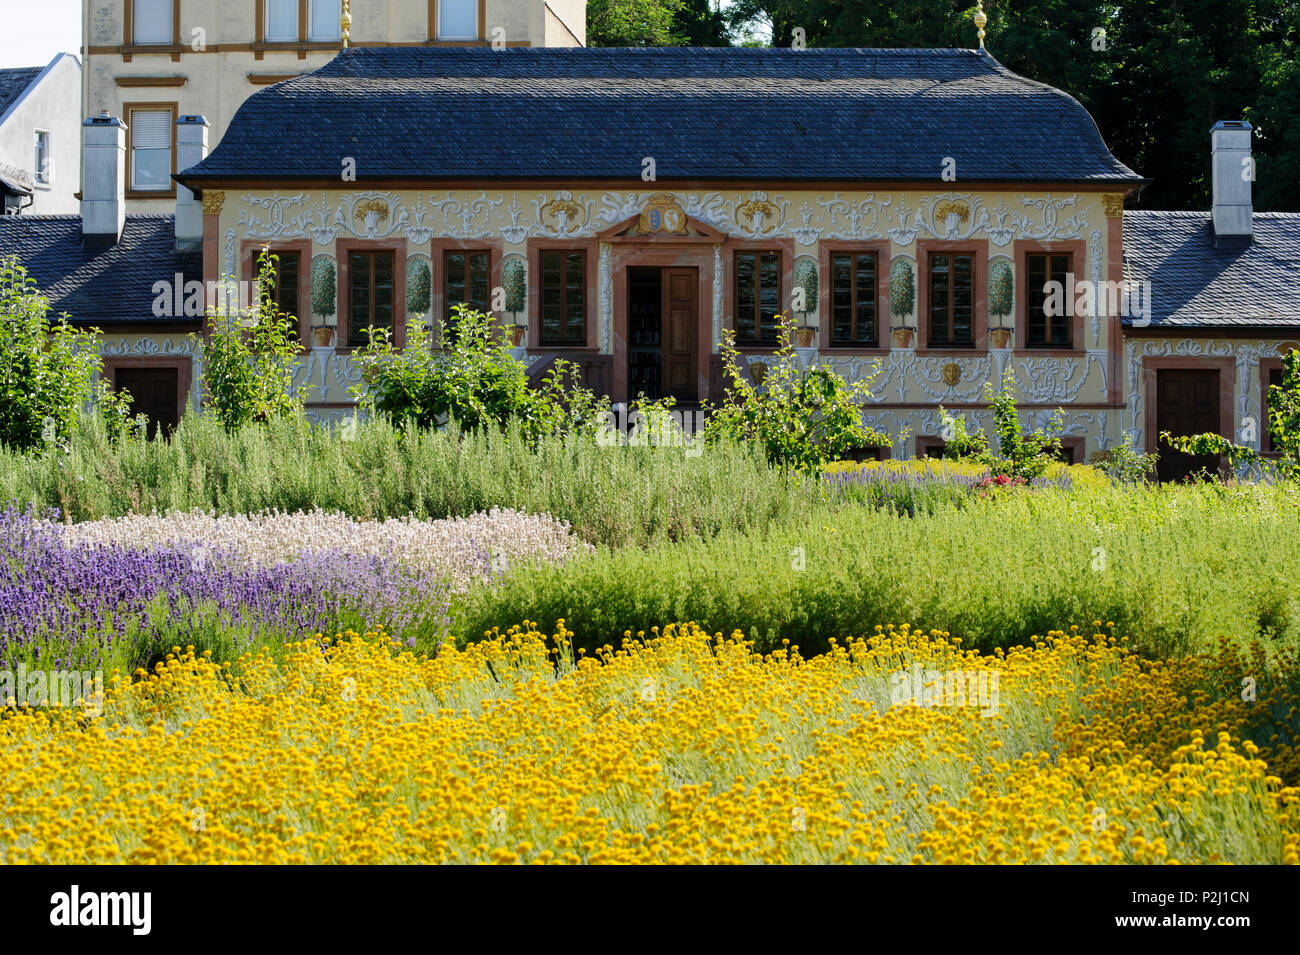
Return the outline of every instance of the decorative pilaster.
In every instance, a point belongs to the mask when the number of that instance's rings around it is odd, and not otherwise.
[[[203,211],[205,215],[220,215],[224,206],[225,196],[225,192],[220,190],[208,190],[204,192],[202,200]]]
[[[203,276],[205,283],[214,283],[220,280],[220,217],[224,207],[225,192],[220,190],[205,190],[202,197],[203,224],[202,231]]]

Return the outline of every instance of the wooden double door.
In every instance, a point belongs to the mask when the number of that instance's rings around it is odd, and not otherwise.
[[[653,399],[671,396],[680,404],[699,402],[698,371],[698,298],[699,270],[694,267],[633,267],[628,269],[628,293],[629,399],[635,399],[640,392]]]
[[[1156,379],[1157,388],[1156,401],[1157,437],[1164,432],[1177,436],[1188,436],[1206,433],[1222,433],[1220,398],[1220,371],[1212,369],[1158,369]],[[1217,455],[1191,455],[1178,452],[1162,442],[1158,446],[1157,474],[1160,481],[1180,481],[1204,471],[1212,475],[1218,472],[1220,461]]]

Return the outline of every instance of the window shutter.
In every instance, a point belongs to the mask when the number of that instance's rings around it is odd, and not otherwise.
[[[478,19],[478,0],[439,0],[438,7],[439,21],[438,28],[438,37],[445,39],[477,39],[479,34]]]
[[[265,38],[269,41],[296,41],[298,37],[298,3],[294,0],[267,0],[266,13]]]
[[[134,30],[134,42],[138,44],[169,44],[173,42],[173,0],[134,0],[133,22]]]
[[[340,0],[311,0],[310,7],[310,20],[309,39],[315,41],[325,41],[340,39],[340,26],[341,4]]]
[[[134,110],[131,114],[131,123],[132,141],[134,148],[145,149],[170,148],[171,140],[171,112],[166,110]]]
[[[170,110],[131,110],[129,118],[132,153],[131,160],[131,187],[136,190],[167,191],[170,187],[172,131],[172,115]]]

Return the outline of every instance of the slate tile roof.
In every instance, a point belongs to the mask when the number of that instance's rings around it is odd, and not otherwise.
[[[22,168],[7,155],[4,151],[0,149],[0,187],[15,194],[31,195],[34,187],[33,177],[30,172]]]
[[[966,50],[618,48],[351,48],[320,69],[260,90],[244,102],[210,157],[180,175],[183,182],[292,178],[339,179],[345,156],[355,159],[359,183],[372,179],[504,178],[623,179],[640,183],[644,157],[655,158],[658,179],[883,180],[939,182],[945,156],[955,158],[957,181],[1140,182],[1141,178],[1109,153],[1092,118],[1076,100],[1057,89],[1016,76],[988,55]]]
[[[26,89],[43,71],[44,67],[0,69],[0,115],[1,117]]]
[[[1151,326],[1202,328],[1263,327],[1300,328],[1300,213],[1254,213],[1252,243],[1216,246],[1210,212],[1125,211],[1123,223],[1125,272],[1134,281],[1151,281]]]
[[[173,322],[153,316],[154,282],[172,282],[179,271],[186,281],[203,279],[200,253],[177,254],[174,249],[174,216],[164,215],[128,215],[120,243],[110,246],[84,247],[79,215],[40,216],[0,216],[0,258],[15,254],[50,302],[53,314],[68,313],[76,322],[103,326],[124,323]],[[197,328],[201,320],[190,318]]]

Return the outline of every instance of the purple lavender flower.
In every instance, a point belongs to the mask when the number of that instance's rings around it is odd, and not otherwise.
[[[303,553],[297,560],[268,567],[246,566],[235,555],[197,543],[140,549],[100,544],[68,544],[56,529],[38,524],[33,513],[10,506],[0,513],[0,668],[11,668],[23,657],[50,667],[85,667],[111,658],[140,665],[175,641],[183,645],[204,634],[233,634],[237,645],[293,639],[349,626],[383,628],[393,636],[438,638],[447,632],[447,586],[443,580],[381,558],[340,552]]]

